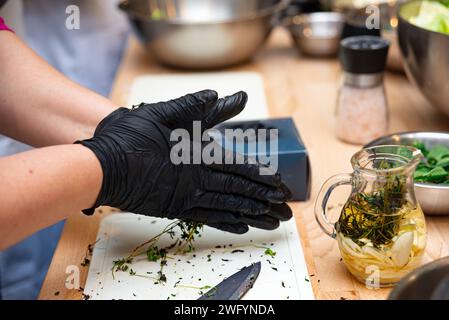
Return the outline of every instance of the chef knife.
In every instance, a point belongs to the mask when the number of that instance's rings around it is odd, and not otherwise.
[[[253,286],[260,272],[261,268],[261,262],[256,263],[251,265],[243,268],[239,271],[223,281],[203,295],[197,300],[240,300]]]

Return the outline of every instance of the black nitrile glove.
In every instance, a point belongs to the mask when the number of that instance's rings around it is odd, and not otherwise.
[[[153,104],[143,104],[131,110],[122,108],[115,111],[100,123],[93,138],[78,142],[92,150],[100,161],[103,171],[103,181],[100,193],[93,209],[85,210],[85,214],[92,214],[97,206],[105,205],[144,215],[201,222],[219,229],[235,233],[245,233],[249,226],[270,230],[277,228],[280,222],[292,218],[292,213],[286,202],[292,195],[277,174],[259,176],[260,165],[256,164],[231,165],[227,164],[173,164],[170,158],[171,147],[178,142],[169,141],[172,130],[182,128],[192,133],[193,121],[201,121],[202,131],[206,130],[236,115],[242,111],[247,101],[246,93],[240,92],[232,96],[219,100],[215,91],[207,90],[170,101]]]

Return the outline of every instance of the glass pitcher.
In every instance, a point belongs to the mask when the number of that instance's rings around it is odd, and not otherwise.
[[[315,207],[315,213],[317,221],[326,234],[337,239],[340,251],[344,262],[349,271],[359,280],[372,287],[385,287],[394,285],[407,273],[418,266],[426,244],[426,231],[424,215],[415,197],[413,176],[416,168],[423,157],[419,150],[411,147],[403,146],[379,146],[363,149],[356,153],[352,158],[353,173],[336,175],[325,182],[319,194]],[[330,207],[328,201],[333,190],[341,185],[350,185],[352,189],[349,198],[342,208],[339,219],[336,223],[331,223],[327,217],[327,212]]]

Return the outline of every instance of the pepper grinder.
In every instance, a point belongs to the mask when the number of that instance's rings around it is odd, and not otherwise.
[[[376,36],[354,36],[342,40],[340,47],[340,60],[343,70],[338,97],[336,112],[336,133],[338,138],[343,141],[349,143],[363,145],[386,134],[388,129],[388,109],[383,80],[383,76],[389,48],[389,41]]]

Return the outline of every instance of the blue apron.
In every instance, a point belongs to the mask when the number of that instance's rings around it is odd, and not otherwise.
[[[27,239],[3,252],[0,253],[0,282],[1,286],[0,295],[0,299],[24,299],[29,300],[37,298],[50,263],[62,229],[63,223],[58,224],[43,230],[35,234]]]
[[[106,96],[109,92],[126,43],[128,27],[125,17],[116,10],[117,0],[23,0],[22,6],[23,22],[26,34],[24,41],[57,69],[76,82]],[[59,223],[36,234],[3,252],[0,252],[0,299],[36,299],[38,295],[50,263],[64,223]],[[70,5],[79,6],[81,22],[79,30],[69,30],[64,26],[67,18],[66,9]],[[16,153],[26,150],[27,146],[0,136],[0,156]]]

